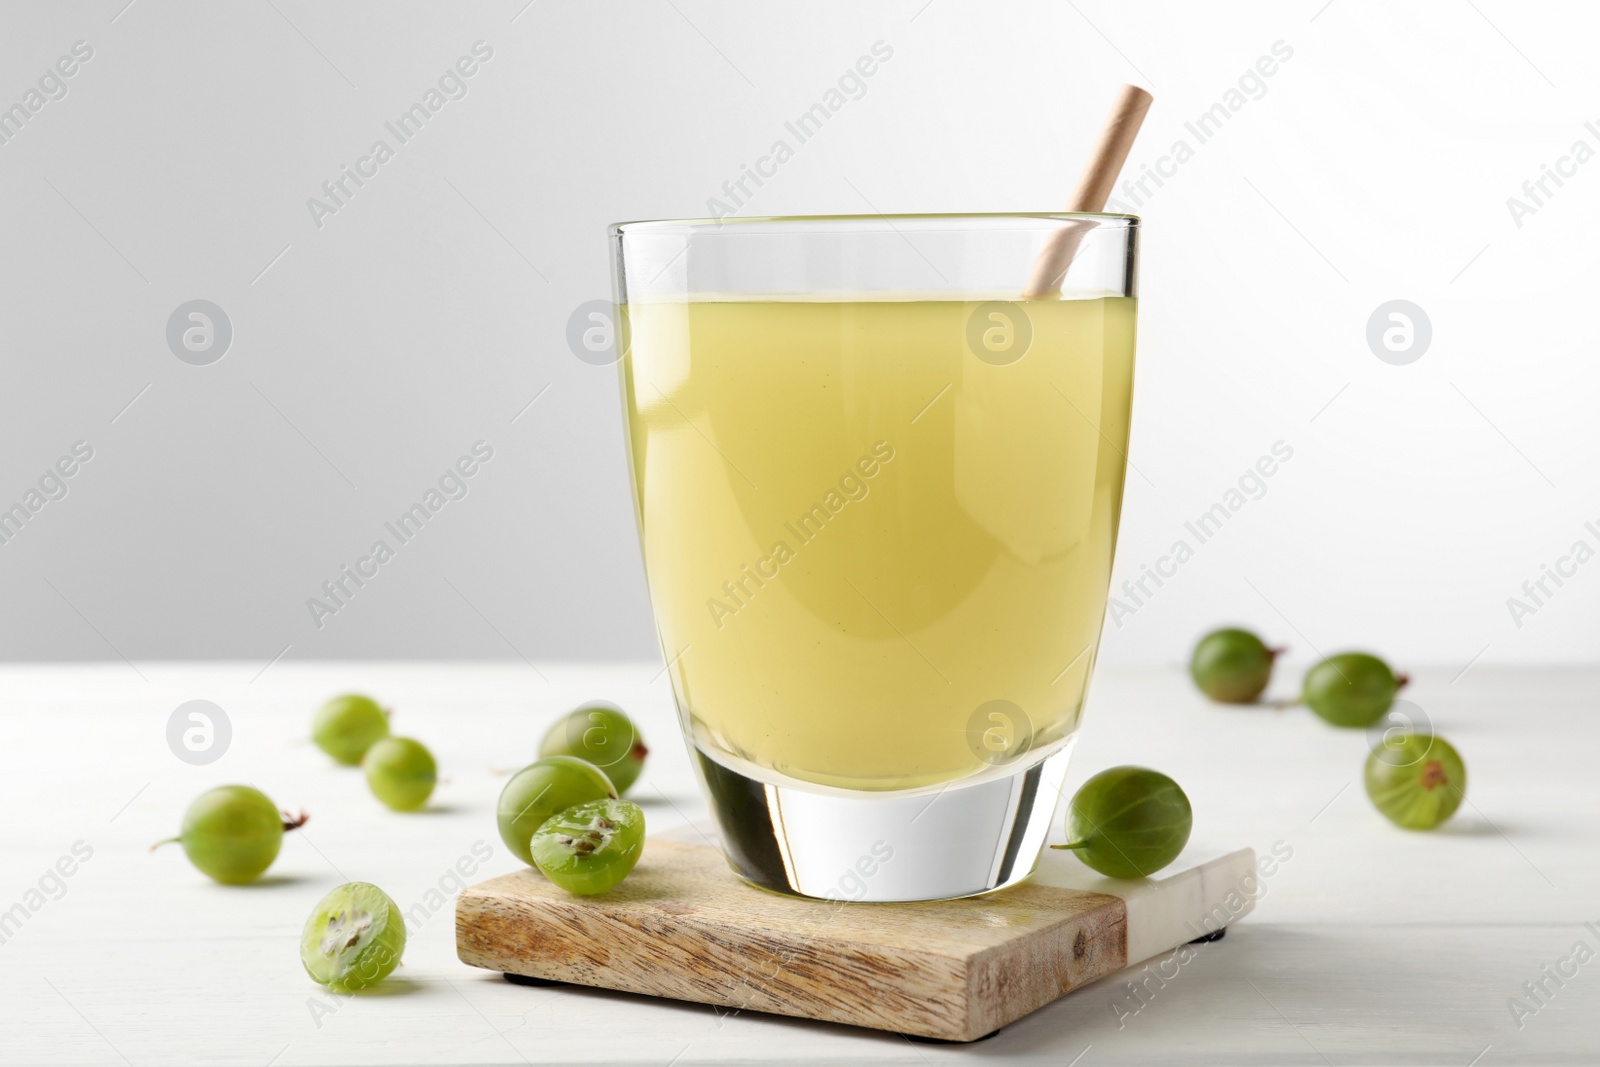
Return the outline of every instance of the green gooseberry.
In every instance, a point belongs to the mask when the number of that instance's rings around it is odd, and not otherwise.
[[[1377,723],[1390,708],[1398,692],[1408,681],[1407,676],[1395,674],[1386,662],[1373,655],[1357,652],[1347,652],[1325,658],[1311,668],[1304,680],[1302,701],[1318,715],[1332,725],[1349,728],[1364,728]]]
[[[536,866],[554,884],[574,894],[591,895],[605,892],[617,885],[629,874],[642,854],[645,834],[645,816],[638,806],[624,800],[602,799],[571,807],[547,819],[532,836],[530,850]]]
[[[437,764],[427,748],[411,738],[388,737],[375,742],[367,751],[361,763],[370,789],[379,800],[395,811],[416,811],[424,806],[434,789],[437,779]]]
[[[529,866],[535,865],[529,845],[533,835],[548,818],[570,807],[590,801],[617,797],[614,787],[603,771],[586,761],[570,756],[542,757],[516,773],[502,790],[497,806],[497,825],[501,838],[511,852]]]
[[[1225,628],[1213,631],[1202,638],[1194,648],[1190,664],[1191,675],[1198,688],[1212,700],[1225,703],[1244,704],[1254,703],[1265,690],[1270,680],[1275,659],[1284,650],[1268,648],[1254,633],[1238,628]]]
[[[301,961],[309,977],[339,993],[352,993],[368,987],[388,976],[400,962],[407,940],[404,918],[395,902],[377,886],[363,882],[352,882],[336,887],[317,904],[302,930]]]
[[[1119,879],[1147,878],[1172,862],[1187,844],[1192,827],[1192,810],[1186,795],[1174,780],[1161,772],[1137,766],[1117,766],[1094,775],[1079,789],[1069,804],[1066,824],[1068,843],[1051,847],[1073,850],[1084,864],[1102,874]]]
[[[1405,829],[1430,830],[1448,820],[1463,803],[1467,780],[1464,763],[1456,749],[1441,738],[1425,733],[1406,732],[1387,736],[1370,752],[1365,764],[1364,780],[1367,793],[1377,809],[1392,822]]]
[[[616,705],[601,701],[593,701],[580,706],[553,724],[543,737],[539,750],[539,756],[567,755],[584,759],[604,771],[620,795],[624,795],[641,774],[648,751],[631,719]]]
[[[252,882],[270,867],[280,851],[283,833],[302,827],[309,817],[302,813],[297,819],[281,812],[263,792],[246,785],[227,785],[208,790],[191,803],[185,813],[179,836],[156,843],[152,848],[178,841],[192,865],[219,883],[234,885]]]
[[[358,765],[370,746],[390,733],[387,713],[369,697],[357,694],[347,694],[330,699],[316,713],[313,724],[313,738],[316,744],[339,763],[352,766]]]

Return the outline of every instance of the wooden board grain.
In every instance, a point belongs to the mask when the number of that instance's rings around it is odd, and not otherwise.
[[[849,904],[798,899],[757,890],[735,878],[715,848],[652,838],[638,866],[622,885],[601,897],[574,897],[527,869],[473,886],[459,896],[456,913],[458,956],[468,964],[511,974],[960,1041],[981,1037],[1087,983],[1127,965],[1126,905],[1114,895],[1030,884],[974,899],[914,904]]]

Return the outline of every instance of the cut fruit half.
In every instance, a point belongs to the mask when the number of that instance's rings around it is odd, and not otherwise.
[[[392,899],[374,884],[354,881],[337,887],[320,901],[302,930],[301,960],[311,978],[337,992],[354,992],[374,984],[390,974],[399,963],[405,947],[406,934],[403,916]]]

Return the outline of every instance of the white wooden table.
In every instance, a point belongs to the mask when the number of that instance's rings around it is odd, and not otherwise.
[[[1570,963],[1578,941],[1600,953],[1599,671],[1546,671],[1418,670],[1410,694],[1463,753],[1470,771],[1469,805],[1441,832],[1414,835],[1391,827],[1370,807],[1359,781],[1365,737],[1324,727],[1304,710],[1221,709],[1203,704],[1180,671],[1100,673],[1069,787],[1110,764],[1138,761],[1168,771],[1186,787],[1196,809],[1195,849],[1244,845],[1290,852],[1251,916],[1182,965],[1131,971],[1083,989],[972,1047],[914,1044],[896,1036],[580,989],[519,987],[455,960],[451,903],[457,862],[477,863],[473,881],[515,868],[493,826],[499,769],[525,763],[552,717],[583,698],[610,697],[636,713],[653,753],[637,794],[655,831],[704,817],[657,665],[272,665],[196,664],[111,664],[0,667],[0,909],[11,909],[0,948],[0,1063],[229,1064],[811,1063],[1272,1064],[1420,1063],[1453,1065],[1600,1061],[1600,962]],[[406,909],[438,907],[414,932],[401,970],[373,996],[331,998],[308,980],[298,962],[298,930],[318,897],[345,879],[375,881]],[[367,690],[395,708],[395,729],[429,743],[448,778],[430,812],[405,817],[381,809],[356,771],[335,767],[306,740],[311,712],[330,693]],[[312,813],[260,886],[216,887],[191,868],[176,847],[148,854],[149,843],[174,833],[186,803],[205,788],[232,781],[255,783],[282,805]],[[234,727],[230,750],[211,766],[188,766],[167,749],[166,720],[177,704],[201,697],[222,706]],[[93,854],[58,882],[45,874],[76,846]],[[1523,983],[1544,984],[1537,1002]]]

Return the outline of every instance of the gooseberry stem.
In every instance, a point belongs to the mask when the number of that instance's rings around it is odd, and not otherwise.
[[[1409,674],[1401,673],[1395,676],[1396,692],[1404,688],[1410,681]]]
[[[153,852],[165,844],[176,843],[181,842],[181,837],[173,837],[157,841],[150,846],[149,851]]]
[[[1074,850],[1088,847],[1089,842],[1083,840],[1074,842],[1049,846],[1053,849],[1062,850]]]
[[[302,809],[298,817],[292,816],[287,812],[281,812],[284,818],[283,828],[286,833],[298,829],[307,823],[309,819],[309,815]]]
[[[647,756],[649,751],[643,743],[639,741],[635,741],[631,749],[630,754],[633,758],[642,760]]]
[[[1275,659],[1289,650],[1287,646],[1281,646],[1283,647],[1271,648],[1267,648],[1266,650],[1269,656],[1273,659]]]

